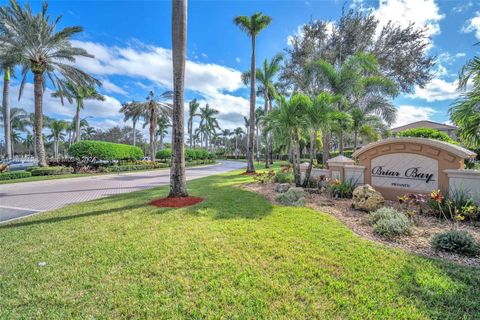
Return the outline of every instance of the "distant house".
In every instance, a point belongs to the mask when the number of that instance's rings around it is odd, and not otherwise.
[[[456,126],[425,120],[415,122],[402,126],[390,129],[390,131],[393,137],[396,137],[397,133],[408,129],[425,128],[429,128],[438,130],[447,134],[453,139],[457,139],[457,133],[458,129]]]

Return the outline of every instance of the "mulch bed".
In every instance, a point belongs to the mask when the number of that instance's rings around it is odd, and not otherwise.
[[[197,204],[203,201],[204,199],[200,197],[197,197],[189,196],[187,197],[168,197],[156,199],[151,201],[149,204],[157,207],[178,208],[190,206]]]
[[[351,199],[334,199],[324,194],[309,194],[306,198],[306,206],[315,210],[333,215],[342,222],[355,233],[366,239],[384,244],[391,247],[399,248],[413,252],[424,256],[443,259],[464,265],[480,267],[480,257],[466,257],[461,255],[435,250],[431,248],[431,238],[434,234],[446,231],[452,228],[451,222],[440,220],[432,216],[424,215],[417,215],[415,218],[415,225],[410,235],[399,237],[393,240],[389,240],[374,233],[372,226],[369,224],[370,218],[369,213],[353,209]],[[245,185],[244,188],[261,194],[271,202],[275,204],[275,197],[279,194],[274,191],[275,184],[263,184],[254,183]],[[480,224],[476,224],[467,222],[457,224],[456,228],[462,230],[467,230],[478,241],[480,241]],[[398,202],[392,201],[386,201],[385,206],[395,207],[399,209]]]

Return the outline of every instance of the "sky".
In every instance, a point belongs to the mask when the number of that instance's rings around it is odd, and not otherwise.
[[[399,111],[396,126],[420,120],[428,119],[444,123],[448,122],[448,108],[459,94],[456,90],[458,74],[461,67],[478,52],[480,47],[473,45],[480,41],[480,1],[398,0],[352,0],[344,2],[339,0],[321,1],[308,0],[298,1],[190,1],[188,9],[187,61],[186,70],[186,102],[196,97],[203,107],[206,103],[220,112],[218,117],[221,127],[232,129],[244,124],[243,116],[248,114],[248,100],[249,90],[241,83],[241,73],[250,68],[250,39],[231,22],[236,15],[249,15],[259,11],[272,17],[272,22],[257,38],[257,64],[288,48],[288,37],[299,32],[299,27],[312,19],[335,20],[339,18],[343,6],[372,10],[382,25],[390,20],[402,25],[412,22],[419,26],[427,25],[431,40],[429,54],[437,57],[432,79],[425,88],[415,88],[413,93],[402,94],[393,101]],[[77,65],[102,81],[104,85],[98,90],[107,97],[105,101],[87,101],[80,118],[87,118],[92,126],[104,129],[116,125],[126,125],[119,110],[123,102],[134,100],[144,100],[150,90],[158,94],[172,88],[171,35],[171,1],[49,1],[49,12],[51,16],[63,15],[60,26],[82,25],[85,30],[72,41],[74,45],[87,49],[96,58],[92,59],[83,58],[77,60]],[[75,110],[74,105],[62,105],[59,100],[51,97],[52,87],[48,87],[44,97],[44,113],[55,118],[71,120]],[[13,79],[9,105],[33,111],[33,88],[30,77],[20,102],[17,98],[19,79]],[[29,1],[36,13],[41,7],[40,1]],[[259,105],[263,104],[262,99],[256,99]],[[0,0],[0,4],[7,4],[6,0]]]

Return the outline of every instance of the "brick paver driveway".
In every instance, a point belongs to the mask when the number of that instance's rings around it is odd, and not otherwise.
[[[74,178],[0,185],[0,223],[30,215],[36,213],[56,209],[74,203],[82,202],[112,195],[161,186],[169,184],[169,170],[155,170],[157,171],[138,172]],[[220,161],[222,163],[210,166],[187,168],[187,180],[199,178],[243,168],[245,164],[240,162],[230,161]]]

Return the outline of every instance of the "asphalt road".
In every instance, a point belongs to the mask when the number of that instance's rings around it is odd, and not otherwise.
[[[5,222],[41,212],[56,209],[70,204],[82,202],[118,194],[156,187],[169,184],[169,170],[157,170],[153,171],[135,172],[63,179],[9,184],[0,185],[0,224]],[[230,161],[221,161],[220,164],[201,167],[186,168],[187,180],[195,179],[242,168],[246,165],[240,162]]]

